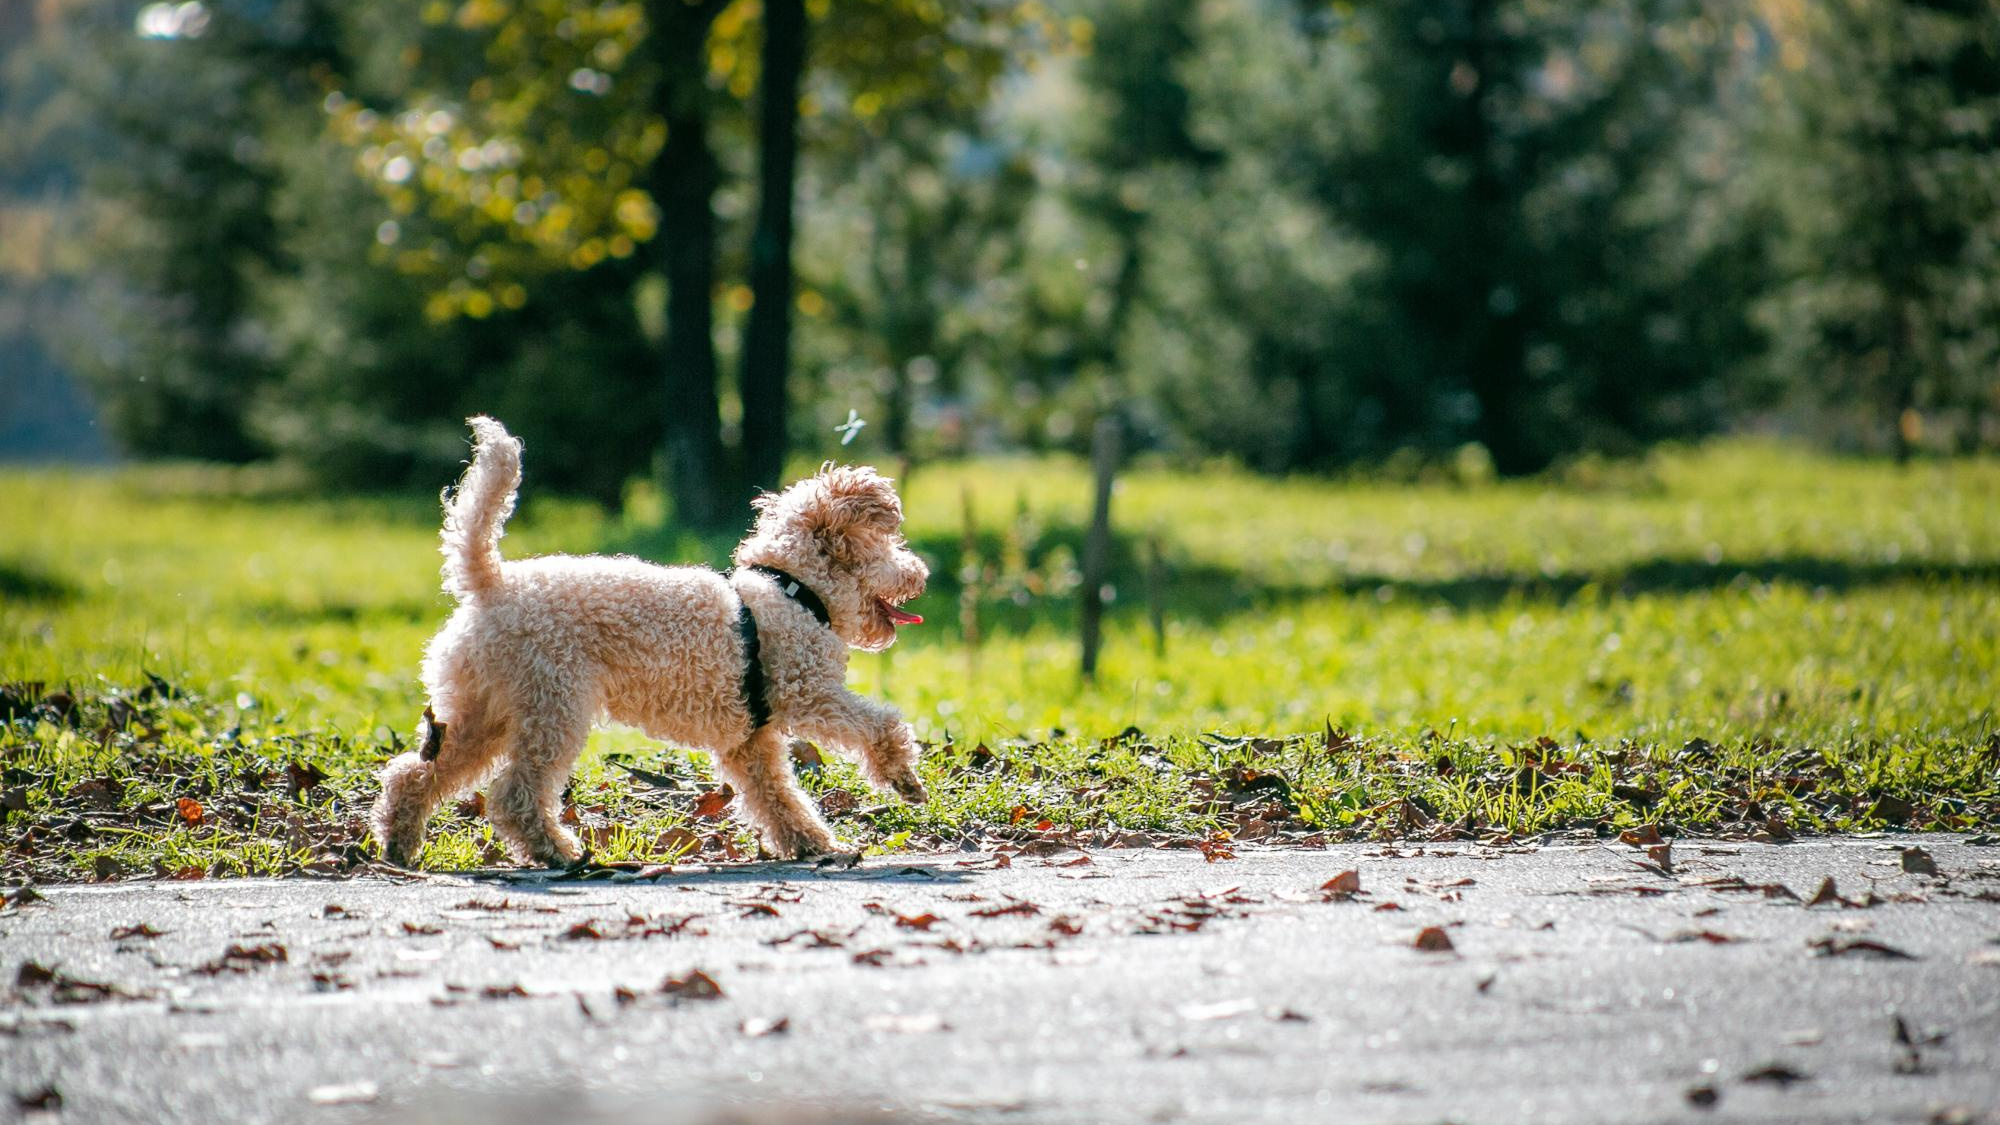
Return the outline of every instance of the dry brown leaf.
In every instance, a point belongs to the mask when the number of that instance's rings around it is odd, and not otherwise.
[[[1649,823],[1620,833],[1621,842],[1634,847],[1648,847],[1665,843],[1656,824]]]
[[[1420,931],[1413,943],[1416,949],[1427,952],[1453,952],[1455,947],[1444,927],[1430,926]]]
[[[1859,956],[1890,960],[1917,960],[1916,956],[1900,949],[1868,939],[1849,939],[1826,937],[1808,943],[1816,956],[1826,957],[1843,956]]]
[[[705,791],[697,797],[692,811],[694,816],[700,819],[715,819],[723,817],[735,796],[733,788],[726,784],[719,789]]]
[[[744,1020],[740,1027],[742,1034],[749,1038],[757,1038],[788,1033],[789,1029],[789,1017],[770,1018],[752,1017]]]
[[[667,977],[659,990],[676,1000],[703,1001],[721,999],[724,995],[721,986],[703,971],[696,969],[681,977]]]

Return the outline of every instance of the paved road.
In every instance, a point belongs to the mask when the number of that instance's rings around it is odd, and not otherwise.
[[[998,868],[991,853],[873,860],[852,871],[769,865],[677,871],[643,883],[536,883],[471,879],[137,883],[58,888],[1,914],[0,1120],[52,1086],[66,1121],[542,1122],[1290,1122],[2000,1121],[2000,849],[1908,837],[1763,845],[1677,844],[1668,874],[1640,868],[1637,849],[1584,844],[1531,849],[1338,847],[1316,852],[1251,852],[1210,864],[1194,852],[1126,851],[1019,856]],[[1905,872],[1900,848],[1924,846],[1942,874]],[[1850,904],[1803,904],[1829,875]],[[1323,883],[1356,869],[1362,893],[1324,892]],[[1440,927],[1450,951],[1416,948],[1427,927]]]

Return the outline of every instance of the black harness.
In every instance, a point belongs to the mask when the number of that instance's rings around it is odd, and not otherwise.
[[[767,725],[770,719],[770,709],[766,691],[766,680],[761,661],[759,633],[755,619],[747,603],[739,600],[738,630],[745,650],[745,668],[743,678],[743,693],[753,732]],[[746,568],[772,578],[780,592],[807,611],[824,626],[831,628],[830,616],[825,604],[812,589],[786,572],[769,566],[757,565]]]

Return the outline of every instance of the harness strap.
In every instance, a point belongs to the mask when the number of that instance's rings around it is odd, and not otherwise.
[[[745,665],[743,677],[743,693],[753,733],[768,724],[771,716],[757,624],[748,604],[739,598],[738,631],[744,645]],[[824,626],[831,628],[830,616],[824,603],[809,587],[791,575],[774,567],[756,565],[748,568],[773,579],[781,593],[806,610]]]
[[[782,594],[804,608],[816,618],[822,626],[831,627],[830,615],[824,603],[810,587],[791,575],[777,568],[763,565],[753,565],[747,569],[761,573],[774,580]]]
[[[761,663],[759,634],[755,619],[747,604],[739,601],[738,630],[744,646],[745,664],[743,679],[743,691],[753,733],[768,724],[770,715],[764,671]]]

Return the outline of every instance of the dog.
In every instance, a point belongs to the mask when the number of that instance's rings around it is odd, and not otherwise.
[[[497,420],[473,417],[474,457],[457,488],[444,493],[443,580],[459,607],[426,648],[422,677],[430,702],[415,749],[385,764],[371,825],[385,859],[410,866],[421,851],[426,824],[439,804],[492,779],[484,811],[515,860],[553,866],[580,861],[585,852],[560,820],[564,788],[591,728],[601,718],[636,727],[657,739],[709,751],[769,855],[785,860],[835,853],[841,846],[794,780],[789,749],[793,736],[831,744],[857,756],[867,779],[914,804],[926,801],[913,731],[894,708],[851,693],[844,684],[849,648],[877,652],[893,644],[898,626],[923,620],[900,607],[923,592],[929,569],[902,538],[903,508],[891,482],[870,468],[824,465],[816,475],[752,501],[756,519],[726,575],[700,566],[665,567],[625,556],[552,556],[503,561],[498,545],[520,487],[522,446]]]

